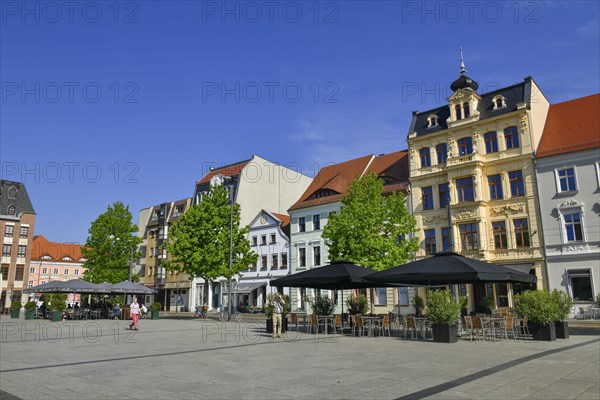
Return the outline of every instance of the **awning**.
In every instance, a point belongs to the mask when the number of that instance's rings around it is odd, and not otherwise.
[[[266,282],[249,282],[247,283],[239,283],[237,287],[238,288],[234,290],[234,293],[249,293],[258,288],[266,285]]]
[[[497,264],[500,265],[500,266],[515,270],[522,273],[529,274],[529,273],[532,267],[533,269],[534,264],[532,263],[525,263],[521,264]]]

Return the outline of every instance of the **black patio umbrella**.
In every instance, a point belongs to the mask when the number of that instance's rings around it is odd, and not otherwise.
[[[53,281],[24,290],[25,292],[44,293],[110,293],[110,290],[104,288],[99,285],[79,279],[74,279],[67,281]]]
[[[371,274],[364,280],[376,284],[388,283],[426,285],[435,285],[458,284],[480,282],[513,283],[534,283],[538,280],[535,276],[512,269],[478,260],[468,258],[452,252],[438,253],[431,257],[409,263],[387,270]]]
[[[158,292],[156,290],[135,282],[123,281],[118,283],[111,285],[110,292],[114,293],[135,294],[154,294]]]
[[[344,260],[340,260],[321,267],[315,268],[269,281],[271,286],[295,287],[321,289],[342,290],[342,315],[344,307],[343,290],[348,289],[369,288],[377,286],[396,287],[400,285],[390,283],[386,283],[379,285],[366,281],[365,277],[373,274],[373,270],[365,268]]]

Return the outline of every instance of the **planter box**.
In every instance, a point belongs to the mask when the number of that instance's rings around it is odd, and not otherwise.
[[[556,338],[561,339],[568,339],[569,337],[569,333],[568,322],[566,321],[556,321],[555,324]]]
[[[11,308],[11,318],[16,319],[18,319],[20,315],[20,310],[12,310]]]
[[[533,340],[544,341],[552,341],[556,340],[556,329],[554,323],[543,325],[530,321],[529,321],[528,325],[531,335],[532,333]]]
[[[151,311],[151,319],[153,320],[157,320],[159,319],[159,315],[160,311]]]
[[[58,322],[62,320],[62,312],[60,311],[55,310],[53,311],[52,312],[52,321],[54,322]]]
[[[453,343],[457,342],[458,338],[457,334],[458,332],[458,328],[456,324],[432,324],[433,341],[443,343]]]
[[[35,317],[35,310],[26,310],[25,315],[25,320],[33,320]]]
[[[272,318],[268,318],[266,321],[266,333],[272,334],[273,332],[273,322]],[[287,318],[282,317],[282,327],[281,332],[282,334],[286,332],[288,327],[288,323]]]

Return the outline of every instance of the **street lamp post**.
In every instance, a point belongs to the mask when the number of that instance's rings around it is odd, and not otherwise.
[[[230,209],[230,216],[229,255],[229,272],[230,270],[228,281],[228,312],[229,318],[231,318],[232,308],[232,275],[231,273],[232,269],[233,247],[233,218],[234,196],[234,191],[236,180],[236,176],[227,177],[229,184],[228,188],[229,193]]]

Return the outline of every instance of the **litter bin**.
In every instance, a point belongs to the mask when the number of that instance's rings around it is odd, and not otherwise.
[[[127,320],[131,319],[130,312],[130,305],[124,305],[122,312],[122,316],[123,320]]]

